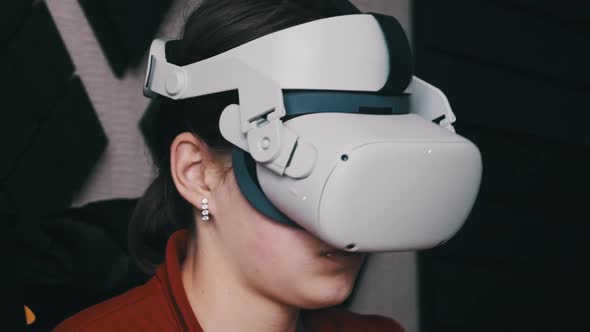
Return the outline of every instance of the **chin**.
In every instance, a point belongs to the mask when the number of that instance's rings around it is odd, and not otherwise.
[[[305,284],[305,294],[304,303],[300,307],[304,309],[316,309],[334,306],[342,303],[348,298],[352,291],[354,284],[354,278],[346,276],[330,277],[324,277],[317,280],[311,281]]]

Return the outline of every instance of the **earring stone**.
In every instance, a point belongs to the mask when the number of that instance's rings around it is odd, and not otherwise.
[[[207,198],[203,198],[202,201],[202,220],[204,221],[208,221],[210,217],[209,218],[208,202]]]

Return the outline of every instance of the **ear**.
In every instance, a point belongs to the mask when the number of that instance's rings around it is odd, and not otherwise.
[[[170,151],[170,163],[171,173],[175,186],[182,197],[196,207],[200,208],[202,198],[210,197],[210,187],[208,186],[206,173],[207,149],[204,143],[189,132],[185,132],[178,135],[171,144]]]

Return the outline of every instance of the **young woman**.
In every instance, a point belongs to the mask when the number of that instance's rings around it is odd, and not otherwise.
[[[304,230],[285,226],[258,213],[241,194],[232,170],[230,153],[232,145],[222,138],[218,126],[219,116],[226,105],[238,103],[238,93],[233,91],[178,101],[164,100],[157,112],[156,145],[153,152],[158,174],[137,205],[129,230],[130,248],[144,267],[155,271],[155,275],[145,284],[81,312],[59,325],[55,331],[254,331],[258,332],[331,331],[403,331],[395,321],[381,316],[356,314],[333,307],[348,298],[364,258],[363,254],[345,254],[332,248]],[[328,1],[300,0],[204,0],[188,18],[179,47],[167,55],[170,62],[185,65],[213,56],[267,34],[302,23],[340,14]],[[209,211],[208,218],[202,218],[202,210]]]

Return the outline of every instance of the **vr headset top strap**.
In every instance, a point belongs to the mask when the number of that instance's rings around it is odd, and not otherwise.
[[[174,99],[188,98],[216,92],[239,89],[243,79],[228,70],[218,71],[213,76],[202,76],[211,72],[203,68],[215,68],[217,63],[223,63],[234,59],[276,83],[282,89],[337,90],[378,92],[397,96],[403,92],[411,80],[411,57],[408,40],[399,24],[394,18],[381,15],[360,14],[330,17],[302,24],[269,34],[210,58],[179,68],[166,68],[162,66],[158,69],[149,71],[149,78],[146,82],[146,90]],[[165,47],[161,47],[161,52],[153,48],[150,53],[149,66],[158,67],[158,61],[165,61]],[[166,87],[158,76],[162,70],[179,72],[169,79],[177,81]],[[183,80],[188,77],[190,81]]]

